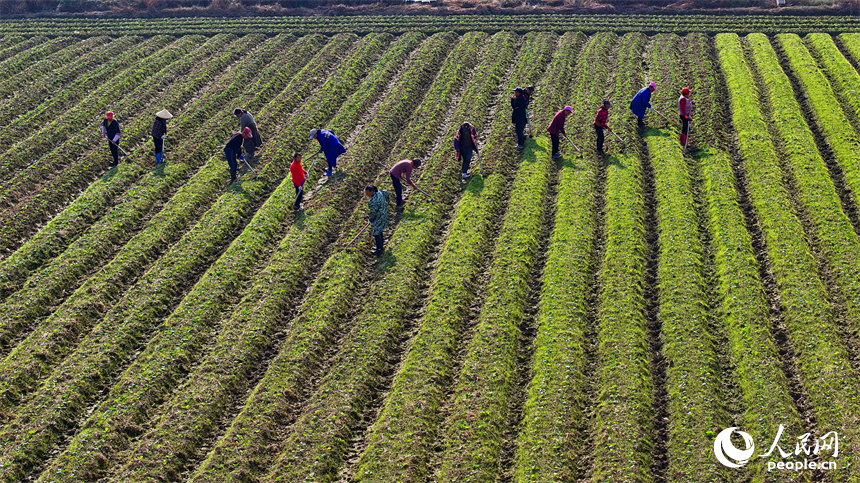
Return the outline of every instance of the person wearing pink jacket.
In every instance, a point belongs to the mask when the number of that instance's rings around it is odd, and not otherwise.
[[[680,143],[682,146],[686,146],[689,132],[689,124],[691,112],[692,101],[687,97],[690,93],[690,89],[685,86],[682,90],[682,94],[678,101],[679,114],[682,126],[680,137]]]
[[[566,107],[556,113],[547,129],[550,134],[552,141],[552,157],[557,158],[561,156],[559,149],[560,140],[559,135],[566,135],[565,124],[566,119],[572,112],[572,106],[564,106]]]

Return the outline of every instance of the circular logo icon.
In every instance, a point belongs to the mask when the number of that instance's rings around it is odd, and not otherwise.
[[[748,433],[741,431],[736,432],[743,438],[746,448],[742,450],[735,448],[731,440],[731,435],[738,427],[731,427],[725,429],[719,433],[714,442],[714,452],[718,461],[725,466],[731,468],[739,468],[745,465],[753,455],[755,447],[752,437]]]

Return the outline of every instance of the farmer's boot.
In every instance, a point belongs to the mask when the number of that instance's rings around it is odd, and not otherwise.
[[[229,182],[233,183],[236,181],[237,177],[237,170],[231,170],[231,181]]]

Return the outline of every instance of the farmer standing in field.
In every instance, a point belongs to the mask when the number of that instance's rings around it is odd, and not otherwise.
[[[294,209],[297,210],[300,208],[304,193],[303,186],[309,173],[303,167],[301,162],[302,158],[301,153],[295,153],[290,166],[290,170],[293,184],[295,185],[296,197],[294,204]]]
[[[242,145],[244,140],[251,138],[252,134],[249,128],[246,128],[243,132],[233,134],[226,144],[224,149],[224,153],[227,160],[231,175],[231,183],[235,182],[237,178],[237,173],[238,167],[237,158],[242,155]]]
[[[512,109],[511,119],[515,126],[517,141],[516,149],[523,149],[526,138],[524,131],[528,120],[526,111],[527,103],[525,96],[523,94],[524,90],[520,87],[516,87],[513,92],[512,96],[510,100]]]
[[[402,185],[401,180],[405,180],[409,185],[416,189],[419,189],[411,179],[411,174],[414,168],[421,166],[422,162],[420,158],[418,158],[401,160],[392,167],[389,172],[396,195],[396,207],[401,209],[404,204],[402,196]]]
[[[605,154],[603,150],[604,140],[604,129],[608,130],[612,133],[612,129],[607,125],[608,117],[608,110],[611,105],[610,100],[604,100],[602,105],[599,109],[594,119],[594,126],[597,136],[597,152],[600,156],[604,156]]]
[[[690,89],[686,87],[683,87],[681,96],[678,101],[679,114],[682,126],[680,136],[680,144],[686,147],[689,130],[689,125],[691,113],[692,101],[687,97],[690,93]]]
[[[109,147],[113,160],[109,167],[114,167],[118,166],[119,147],[118,146],[121,131],[119,123],[114,118],[114,113],[111,111],[107,111],[104,119],[101,124],[101,135],[107,139],[109,143]]]
[[[648,86],[638,91],[631,101],[630,106],[631,111],[637,116],[639,128],[645,127],[644,118],[647,109],[651,107],[650,100],[652,92],[656,91],[656,83],[651,81]]]
[[[240,132],[244,131],[245,128],[249,128],[252,133],[252,137],[244,141],[243,146],[244,149],[247,154],[247,160],[249,163],[253,161],[255,150],[262,145],[262,139],[260,135],[254,118],[249,111],[237,108],[232,112],[239,118]]]
[[[553,159],[561,157],[559,149],[560,140],[559,135],[565,135],[566,137],[565,124],[566,119],[572,112],[572,106],[564,106],[566,107],[556,113],[553,118],[547,129],[550,134],[552,142],[552,155]]]
[[[167,132],[167,120],[173,118],[172,114],[166,110],[162,110],[157,112],[152,126],[151,133],[154,145],[156,164],[163,162],[163,150],[164,142]]]
[[[471,162],[473,152],[478,153],[476,128],[470,122],[464,122],[459,128],[454,137],[454,147],[458,160],[462,159],[462,163],[461,170],[463,179],[468,178],[469,174],[468,170]]]
[[[372,226],[372,231],[375,242],[375,248],[371,253],[378,256],[384,252],[383,245],[384,244],[383,233],[388,223],[388,204],[390,200],[388,192],[384,190],[379,190],[376,186],[368,185],[363,192],[370,198],[368,202],[369,214],[369,221]]]
[[[312,129],[310,132],[311,139],[317,139],[320,145],[320,149],[316,154],[324,153],[328,166],[325,172],[325,176],[332,176],[332,169],[336,169],[338,156],[346,152],[346,148],[341,143],[332,131],[327,129]]]

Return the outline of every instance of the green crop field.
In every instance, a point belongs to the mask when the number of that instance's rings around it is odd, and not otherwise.
[[[0,481],[377,482],[860,482],[860,32],[857,17],[650,16],[542,16],[181,18],[177,19],[37,19],[0,22]],[[372,256],[363,186],[374,183],[393,193],[386,166],[406,157],[422,157],[415,181],[427,194],[406,187],[406,209],[391,208],[384,255]],[[294,211],[289,164],[294,151],[309,161],[319,145],[307,135],[315,127],[332,128],[348,148],[332,178],[312,168],[302,211]],[[238,125],[234,107],[250,109],[264,138],[255,166],[232,184],[222,149]],[[517,151],[508,98],[514,86],[535,85],[528,142]],[[468,119],[477,129],[481,151],[465,181],[452,146],[456,128]],[[98,124],[111,109],[123,128],[121,164],[114,168]],[[155,166],[150,131],[154,112],[171,110],[163,164]],[[608,122],[622,140],[607,132],[606,157],[597,156],[593,118],[604,98],[613,101]],[[565,104],[574,107],[565,127],[570,137],[555,160],[546,126]],[[679,143],[678,96],[689,86],[694,105],[689,150]],[[628,108],[632,95],[653,80],[658,85],[642,130]]]

